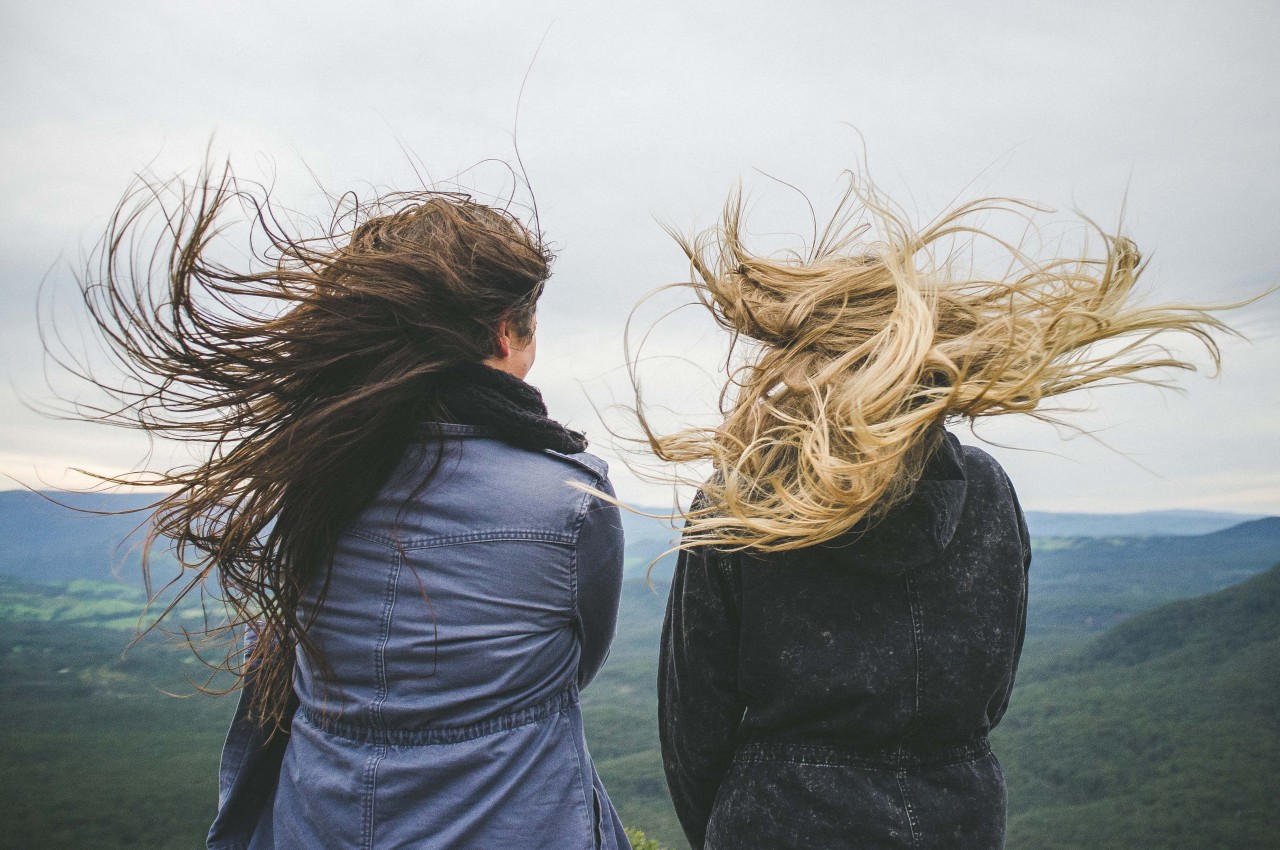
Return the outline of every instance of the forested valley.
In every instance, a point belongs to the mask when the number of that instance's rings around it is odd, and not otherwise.
[[[1028,637],[1011,709],[992,739],[1010,786],[1010,850],[1256,848],[1280,845],[1280,518],[1134,516],[1072,521],[1071,515],[1032,515],[1034,559]],[[54,508],[30,493],[0,493],[0,798],[8,817],[0,848],[189,848],[201,845],[216,803],[216,761],[235,698],[194,694],[208,674],[187,649],[149,636],[124,654],[147,602],[128,537],[139,517],[92,518]],[[673,536],[672,530],[642,518],[628,518],[628,568],[618,632],[608,665],[582,699],[590,749],[623,820],[670,850],[685,847],[666,794],[656,742],[656,653],[671,559],[659,561],[647,586],[643,572]],[[197,599],[178,605],[176,622],[200,622]],[[1207,533],[1168,535],[1177,524]]]

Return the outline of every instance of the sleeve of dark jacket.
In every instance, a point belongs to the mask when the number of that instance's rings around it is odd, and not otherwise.
[[[1010,677],[1008,687],[999,706],[992,715],[991,728],[995,728],[1005,714],[1008,708],[1025,639],[1028,601],[1029,572],[1032,560],[1031,539],[1024,513],[1011,480],[1004,473],[1004,480],[1009,491],[1015,513],[1019,537],[1023,552],[1023,564],[1024,574],[1027,578],[1023,584],[1020,610],[1017,625],[1016,642],[1010,668]]]
[[[744,709],[737,687],[739,616],[730,558],[706,549],[681,551],[673,578],[663,629],[658,680],[660,705],[659,726],[665,774],[679,820],[690,843],[695,850],[703,847],[707,826],[718,789],[732,761],[735,735]]]

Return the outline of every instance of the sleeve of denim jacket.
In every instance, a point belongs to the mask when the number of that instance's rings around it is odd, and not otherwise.
[[[692,847],[701,849],[718,789],[732,761],[735,735],[744,709],[737,687],[739,612],[732,560],[704,548],[679,552],[662,633],[658,679],[659,695],[659,728],[665,774],[679,820]]]
[[[576,619],[582,648],[579,662],[578,685],[584,689],[600,670],[607,658],[615,631],[623,574],[624,540],[619,509],[595,496],[588,496],[578,537],[575,561],[577,582],[576,605]],[[614,491],[606,478],[600,489],[612,496]]]
[[[247,846],[277,783],[290,733],[287,725],[298,705],[296,695],[291,694],[284,712],[286,727],[274,733],[250,716],[250,709],[259,686],[256,664],[245,671],[241,691],[222,751],[218,777],[218,805],[214,821],[207,835],[206,844],[211,848]],[[244,651],[246,660],[258,639],[257,623],[247,625],[244,637]]]

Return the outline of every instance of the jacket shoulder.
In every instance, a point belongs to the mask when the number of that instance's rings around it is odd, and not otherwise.
[[[1006,484],[1010,484],[1008,476],[1003,467],[996,458],[986,451],[976,446],[961,444],[960,448],[966,477],[971,484],[979,482],[1000,482]]]
[[[1027,552],[1030,553],[1030,537],[1025,518],[1016,489],[1011,479],[1000,463],[989,453],[979,448],[965,445],[962,448],[970,489],[988,494],[987,499],[994,498],[1010,503],[1017,522],[1019,535]]]
[[[586,452],[567,454],[550,449],[542,449],[543,454],[581,472],[587,473],[594,483],[602,483],[608,481],[608,465],[606,461],[590,453]]]

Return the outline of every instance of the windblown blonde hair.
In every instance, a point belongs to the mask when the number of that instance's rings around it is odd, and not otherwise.
[[[853,182],[825,231],[802,253],[761,256],[743,242],[744,206],[740,192],[729,197],[719,226],[688,237],[672,233],[691,261],[691,289],[738,346],[742,338],[754,341],[721,390],[719,428],[688,428],[664,435],[653,429],[637,392],[636,412],[646,441],[659,460],[677,464],[711,464],[715,474],[700,485],[707,499],[683,512],[688,525],[681,546],[704,545],[778,551],[820,544],[880,517],[911,494],[945,421],[1017,413],[1055,419],[1039,406],[1047,399],[1100,383],[1137,382],[1167,386],[1168,377],[1152,370],[1195,370],[1193,364],[1153,340],[1169,331],[1187,334],[1203,345],[1216,370],[1220,355],[1213,334],[1231,330],[1206,308],[1183,304],[1143,306],[1135,302],[1135,285],[1145,266],[1133,241],[1085,222],[1100,237],[1101,251],[1039,259],[1028,254],[1030,240],[1005,241],[982,224],[1003,215],[1016,215],[1031,234],[1042,208],[1009,199],[987,198],[959,205],[918,230],[870,185]],[[955,270],[955,246],[990,241],[1008,261],[1000,275]]]

